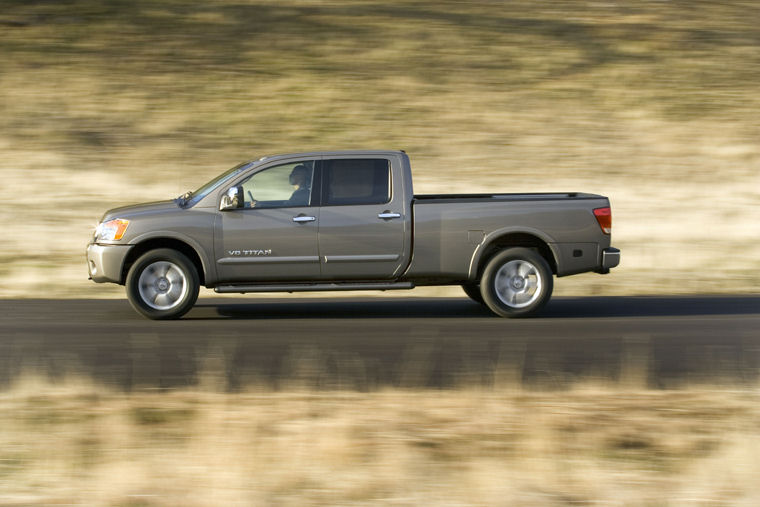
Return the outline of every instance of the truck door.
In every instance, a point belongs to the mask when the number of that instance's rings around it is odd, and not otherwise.
[[[316,165],[314,160],[304,160],[282,164],[261,170],[236,185],[242,185],[244,197],[244,207],[220,212],[215,229],[215,252],[219,282],[245,282],[318,279],[320,272],[318,245],[318,231],[319,209],[317,205],[317,191],[312,195],[311,185]],[[312,206],[312,196],[315,200]]]
[[[322,278],[328,280],[346,280],[351,279],[372,280],[389,279],[398,276],[408,263],[410,247],[410,218],[401,177],[393,178],[397,171],[401,171],[401,167],[393,168],[394,158],[348,155],[344,157],[332,157],[322,160],[322,195],[319,222],[319,244]]]

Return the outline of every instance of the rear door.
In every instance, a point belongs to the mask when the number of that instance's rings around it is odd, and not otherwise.
[[[402,178],[393,176],[401,173],[401,162],[394,157],[346,155],[342,156],[326,157],[322,162],[322,191],[319,218],[319,247],[322,278],[328,280],[372,280],[389,279],[398,276],[408,263],[410,250],[410,215],[405,197]]]

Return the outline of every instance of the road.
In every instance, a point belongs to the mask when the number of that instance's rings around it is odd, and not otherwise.
[[[181,321],[151,321],[138,316],[125,300],[0,300],[0,385],[7,386],[24,372],[41,373],[54,382],[71,374],[85,375],[120,390],[195,387],[230,390],[254,387],[372,390],[387,387],[416,388],[443,388],[469,386],[519,386],[535,389],[564,389],[579,382],[596,382],[655,388],[671,388],[697,383],[715,385],[756,385],[760,371],[760,296],[606,297],[552,299],[541,318],[514,320],[496,318],[481,306],[465,298],[323,299],[300,298],[250,299],[204,299]]]

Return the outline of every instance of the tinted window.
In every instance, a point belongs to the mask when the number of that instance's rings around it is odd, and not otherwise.
[[[388,159],[338,159],[324,161],[324,187],[325,191],[324,200],[325,205],[380,204],[387,203],[390,199],[390,165]]]

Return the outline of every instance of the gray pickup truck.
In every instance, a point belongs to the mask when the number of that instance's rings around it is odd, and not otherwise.
[[[125,284],[128,298],[135,310],[151,319],[177,319],[193,308],[201,285],[221,293],[410,289],[422,285],[461,285],[467,295],[503,317],[534,315],[551,297],[554,277],[586,272],[606,273],[619,263],[620,251],[610,246],[611,212],[607,197],[580,193],[414,195],[409,157],[402,151],[343,151],[278,155],[240,164],[197,189],[172,200],[124,207],[106,211],[87,249],[89,276],[94,281]]]

